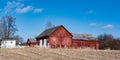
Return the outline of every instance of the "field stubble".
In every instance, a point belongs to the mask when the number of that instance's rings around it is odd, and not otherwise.
[[[0,51],[0,60],[120,60],[120,50],[100,50],[84,49],[64,49],[66,48],[62,49],[63,48],[59,49],[61,48],[57,49],[43,48],[21,48],[9,49],[1,48]]]

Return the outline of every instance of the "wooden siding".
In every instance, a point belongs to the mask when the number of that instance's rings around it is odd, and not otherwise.
[[[67,30],[62,27],[59,27],[58,29],[51,34],[49,38],[49,42],[52,48],[53,47],[55,48],[60,47],[71,47],[72,41],[72,37]]]
[[[99,47],[98,48],[99,44],[98,41],[94,40],[71,40],[73,41],[72,46],[74,48],[85,48],[98,49]]]
[[[99,45],[98,41],[96,40],[91,40],[87,39],[87,40],[82,39],[84,40],[80,39],[75,39],[71,38],[74,36],[65,28],[63,27],[65,26],[59,26],[57,27],[48,29],[44,31],[43,30],[43,34],[42,32],[36,39],[37,39],[37,43],[40,47],[41,44],[39,43],[42,42],[44,40],[46,41],[45,45],[48,46],[49,44],[49,47],[54,48],[61,48],[65,47],[72,48],[87,48],[98,49]],[[43,42],[42,44],[44,45]],[[39,40],[43,40],[41,41]],[[50,33],[47,33],[48,32]]]

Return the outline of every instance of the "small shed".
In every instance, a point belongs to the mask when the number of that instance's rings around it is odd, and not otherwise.
[[[1,43],[1,48],[15,48],[16,46],[16,40],[2,40]]]
[[[27,46],[31,47],[35,47],[37,44],[37,43],[36,39],[28,38],[27,43],[26,42]]]

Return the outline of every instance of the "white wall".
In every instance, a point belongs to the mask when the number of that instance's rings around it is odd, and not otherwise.
[[[42,40],[40,40],[40,47],[42,47]]]
[[[47,45],[47,40],[45,39],[41,39],[40,42],[40,47],[45,47],[46,49]],[[43,41],[45,42],[42,42]]]
[[[47,44],[46,46],[47,42],[45,38],[44,41],[44,47],[47,47]]]
[[[14,48],[16,45],[16,40],[3,40],[1,43],[1,48]]]

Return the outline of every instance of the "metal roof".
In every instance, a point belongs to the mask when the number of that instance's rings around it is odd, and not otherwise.
[[[78,39],[83,40],[95,40],[97,39],[90,34],[80,34],[72,33],[73,36],[72,39],[76,39],[80,40]]]
[[[29,38],[28,40],[31,42],[36,42],[36,39]]]

